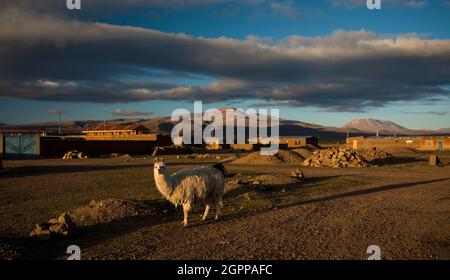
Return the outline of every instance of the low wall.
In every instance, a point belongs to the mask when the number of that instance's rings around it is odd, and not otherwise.
[[[450,138],[448,137],[442,138],[427,138],[421,139],[421,145],[419,149],[420,150],[439,150],[441,147],[442,149],[443,150],[450,150]],[[439,141],[441,141],[442,145],[442,147],[439,146]]]
[[[52,156],[62,157],[67,151],[76,150],[90,156],[97,156],[105,154],[117,153],[140,154],[152,154],[153,149],[156,145],[157,141],[128,141],[122,140],[118,141],[108,140],[86,140],[82,138],[69,138],[63,139],[61,138],[41,137],[40,148],[40,155],[54,157]]]
[[[373,148],[377,148],[382,149],[388,147],[393,147],[397,146],[402,147],[406,147],[416,149],[420,148],[421,142],[419,138],[394,138],[384,139],[355,137],[347,139],[347,146],[354,149],[359,150],[365,150]]]

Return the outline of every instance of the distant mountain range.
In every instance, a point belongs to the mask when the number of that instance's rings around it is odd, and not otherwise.
[[[325,126],[298,121],[292,120],[279,119],[280,127],[280,135],[287,136],[300,136],[313,135],[324,138],[345,138],[348,132],[350,136],[374,136],[377,130],[380,136],[391,136],[395,134],[399,136],[403,136],[437,135],[450,134],[450,128],[442,129],[438,131],[428,130],[412,130],[387,120],[365,119],[356,119],[346,124],[342,127]],[[164,134],[169,134],[176,122],[172,122],[170,117],[156,117],[149,119],[139,119],[135,118],[125,119],[118,119],[103,121],[94,120],[76,121],[64,121],[62,124],[62,131],[67,134],[76,133],[81,133],[81,131],[91,128],[99,124],[114,125],[120,125],[141,124],[149,128],[152,132]],[[39,133],[43,131],[50,133],[58,133],[58,122],[47,122],[32,124],[14,125],[0,124],[0,131],[5,133],[12,132],[34,132]],[[223,114],[225,109],[221,109]]]

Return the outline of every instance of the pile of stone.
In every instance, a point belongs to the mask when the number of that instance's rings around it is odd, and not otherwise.
[[[57,237],[69,237],[77,234],[77,228],[75,223],[72,219],[68,213],[64,213],[56,219],[50,219],[47,223],[37,224],[34,230],[30,233],[30,237],[35,237],[44,240],[46,240]]]
[[[291,164],[301,164],[304,159],[299,153],[293,151],[285,150],[279,150],[276,154],[272,155],[264,155],[259,151],[248,154],[243,157],[237,159],[231,162],[234,164],[245,165],[268,165]]]
[[[376,161],[380,161],[384,160],[391,159],[394,157],[393,155],[385,152],[381,150],[374,147],[374,148],[368,151],[364,154],[364,159],[367,161],[371,162]]]
[[[351,167],[361,168],[370,166],[370,164],[366,161],[362,155],[355,151],[350,149],[340,148],[328,148],[330,149],[315,151],[312,156],[304,160],[303,166],[318,167],[332,167],[336,168]]]
[[[179,159],[183,158],[190,159],[220,159],[221,157],[217,155],[209,154],[200,154],[194,153],[196,154],[184,155],[178,155],[177,158]]]
[[[87,159],[88,157],[81,152],[79,152],[76,150],[71,150],[73,151],[69,151],[63,155],[62,159],[66,160],[77,159]]]

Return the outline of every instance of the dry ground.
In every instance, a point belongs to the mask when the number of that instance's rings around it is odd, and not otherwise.
[[[67,245],[74,244],[81,246],[83,259],[367,259],[367,246],[374,244],[380,246],[384,259],[450,259],[450,167],[427,167],[427,153],[399,155],[403,161],[378,167],[360,169],[302,168],[306,177],[305,182],[289,185],[275,185],[268,188],[238,188],[226,193],[224,213],[221,221],[200,223],[201,208],[196,208],[191,217],[191,227],[181,227],[181,212],[162,200],[154,185],[152,170],[152,158],[109,158],[65,161],[58,159],[8,160],[3,163],[10,171],[0,176],[0,258],[39,259],[64,259]],[[114,199],[132,199],[145,203],[152,214],[126,218],[82,227],[78,236],[69,240],[38,241],[29,239],[28,235],[36,223],[44,222],[62,212],[87,205],[91,200]],[[226,164],[227,171],[244,175],[271,174],[282,176],[299,167],[294,165],[246,166]],[[169,155],[166,159],[170,171],[208,164],[213,161],[203,160],[178,159]],[[450,153],[446,152],[440,155],[445,163],[450,162]]]

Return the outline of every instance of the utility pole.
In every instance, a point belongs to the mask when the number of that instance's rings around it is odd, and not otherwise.
[[[58,134],[61,135],[61,112],[62,111],[58,110],[59,122]]]

